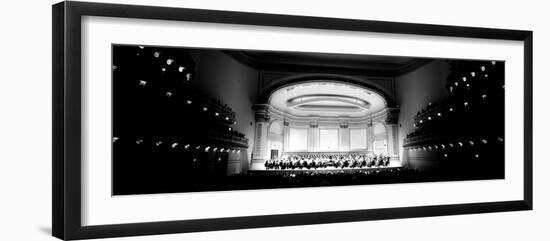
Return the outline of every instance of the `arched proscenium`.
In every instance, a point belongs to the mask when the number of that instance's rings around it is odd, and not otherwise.
[[[382,98],[384,108],[369,119],[364,120],[364,126],[367,130],[366,135],[367,146],[366,153],[373,153],[373,144],[374,138],[372,121],[377,120],[390,127],[385,129],[388,133],[388,152],[392,162],[400,160],[396,151],[397,139],[397,127],[396,123],[399,109],[396,106],[391,90],[387,90],[376,83],[370,82],[366,79],[349,76],[332,74],[300,74],[278,79],[263,87],[260,93],[259,103],[253,106],[256,114],[256,124],[254,146],[255,147],[251,165],[251,170],[260,170],[265,169],[264,162],[269,159],[267,141],[268,130],[273,109],[270,104],[270,100],[273,94],[282,89],[296,85],[319,82],[334,83],[338,83],[346,85],[350,85],[369,90],[378,95]],[[358,99],[349,99],[351,96],[346,96],[338,97],[334,94],[328,93],[321,93],[313,95],[305,95],[294,97],[294,99],[287,100],[286,105],[293,107],[299,107],[310,102],[329,100],[332,98],[338,98],[338,101],[347,103],[357,107],[359,109],[369,110],[373,107],[372,103]],[[289,149],[289,125],[288,116],[277,116],[283,123],[283,151]],[[347,123],[343,123],[338,127],[341,133],[339,138],[343,140],[349,137],[349,133],[350,129]],[[314,138],[318,133],[318,125],[309,125],[310,133]],[[350,149],[349,144],[341,146],[341,150],[345,151]],[[357,122],[353,124],[356,126],[362,124]],[[311,149],[308,143],[308,150],[315,150],[315,148]]]
[[[262,89],[260,94],[259,103],[269,103],[269,99],[273,93],[279,89],[283,88],[290,85],[312,82],[318,82],[322,81],[331,82],[338,82],[350,84],[365,88],[371,90],[376,93],[380,95],[384,98],[386,102],[386,106],[391,108],[396,106],[395,101],[392,95],[382,87],[374,83],[368,82],[367,80],[355,77],[343,75],[333,74],[299,74],[282,78],[274,81],[270,84]]]

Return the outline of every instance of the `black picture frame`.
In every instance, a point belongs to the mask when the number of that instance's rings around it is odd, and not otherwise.
[[[53,5],[53,41],[52,45],[53,57],[53,127],[53,161],[52,230],[53,236],[65,240],[176,233],[237,229],[376,220],[510,211],[533,210],[532,171],[532,57],[533,50],[532,31],[527,31],[451,26],[313,17],[191,9],[80,2],[61,2]],[[294,27],[317,29],[360,31],[384,33],[458,37],[524,41],[524,145],[523,162],[524,168],[523,199],[495,202],[471,203],[414,207],[373,209],[275,215],[254,216],[140,223],[87,226],[81,225],[81,137],[81,20],[82,16],[98,16],[111,17],[238,24],[265,26]]]

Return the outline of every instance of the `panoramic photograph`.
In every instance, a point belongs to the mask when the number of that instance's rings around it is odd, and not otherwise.
[[[503,179],[505,167],[504,156],[504,61],[459,59],[433,59],[420,57],[198,48],[179,46],[159,46],[112,44],[112,195],[123,195],[288,188],[310,188],[332,186]]]

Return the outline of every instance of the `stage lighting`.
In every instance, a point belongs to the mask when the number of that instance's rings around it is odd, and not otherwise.
[[[498,141],[501,142],[503,142],[504,139],[502,137],[498,137]]]
[[[179,72],[183,72],[185,69],[186,68],[182,66],[181,65],[178,69]]]
[[[458,82],[453,83],[456,85],[454,86],[458,86]]]
[[[471,72],[471,76],[474,77],[475,77],[475,72]]]
[[[482,66],[480,67],[481,71],[485,71],[485,66]]]
[[[187,100],[186,103],[188,104],[192,104],[192,101],[191,100]]]
[[[475,154],[475,158],[479,158],[479,154]]]
[[[483,144],[487,144],[487,140],[483,139],[481,140]]]
[[[157,146],[160,146],[162,143],[162,141],[158,141],[154,144]]]
[[[190,81],[191,77],[191,75],[192,74],[188,73],[186,75],[186,81]]]
[[[453,110],[453,108],[449,108],[449,111],[452,112]]]
[[[416,127],[416,124],[413,123],[413,127]]]
[[[461,147],[464,145],[460,142],[457,143],[461,146],[459,147]]]
[[[441,145],[441,146],[444,150],[446,148],[444,144]]]
[[[197,159],[195,158],[194,157],[193,162],[197,162]]]
[[[219,116],[219,113],[217,112],[216,111],[215,116]]]
[[[493,65],[496,65],[496,61],[491,61],[492,66]]]
[[[428,120],[431,120],[431,117],[428,117]]]
[[[167,97],[171,97],[173,95],[172,92],[166,92],[165,96]]]
[[[161,69],[164,73],[166,70],[166,68],[161,68]]]
[[[228,131],[232,131],[232,128],[231,127],[227,128],[230,130]]]
[[[447,154],[444,154],[444,157],[447,157]]]
[[[186,149],[188,149],[190,146],[190,144],[187,144],[183,147]]]
[[[116,70],[117,68],[116,64],[115,66],[114,64],[112,67],[113,70]]]
[[[437,116],[441,116],[441,113],[437,113]]]
[[[451,143],[449,143],[449,145],[451,148],[455,146]]]
[[[484,93],[481,97],[483,98],[481,99],[484,99],[488,96],[485,94]]]
[[[178,145],[178,143],[176,142],[171,145],[172,148],[176,148]]]
[[[213,148],[213,150],[215,153],[218,149],[219,148]]]
[[[468,102],[464,102],[464,105],[465,107],[468,106]]]
[[[229,117],[225,117],[225,120],[229,120]]]
[[[138,139],[137,141],[136,139],[136,144],[142,144],[143,142],[143,140],[142,139]]]
[[[465,83],[467,80],[467,78],[466,77],[462,77],[462,79]]]
[[[166,65],[170,65],[175,62],[173,59],[167,59],[166,63],[168,64]]]
[[[196,148],[196,150],[199,150],[201,147],[199,144]]]
[[[139,83],[140,86],[146,86],[147,82],[148,81],[140,80]]]
[[[120,139],[117,137],[113,137],[112,140],[113,143],[117,141],[118,140]]]
[[[204,149],[206,153],[207,152],[210,150],[210,146],[208,146]],[[215,152],[215,149],[214,150]]]
[[[209,109],[207,107],[202,107],[204,108],[201,110],[206,111]]]
[[[483,75],[487,78],[488,78],[488,74]]]
[[[139,46],[140,49],[144,49],[144,46]]]
[[[240,149],[236,151],[239,153],[242,151]]]
[[[473,141],[469,141],[469,144],[473,146],[474,146],[475,143]]]
[[[466,84],[466,87],[469,87],[470,85],[471,84]]]
[[[223,147],[220,151],[220,152],[224,152],[225,149]]]
[[[156,58],[160,57],[160,52],[159,51],[155,51],[154,53],[154,57]]]
[[[422,119],[421,121],[420,119],[419,123],[423,123]]]

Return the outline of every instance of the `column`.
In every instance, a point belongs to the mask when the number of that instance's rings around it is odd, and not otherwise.
[[[367,153],[373,153],[374,151],[374,130],[372,120],[370,120],[367,122],[366,133]]]
[[[385,122],[386,123],[387,145],[387,152],[390,157],[390,162],[399,162],[398,126],[398,118],[399,108],[389,108],[387,114]]]
[[[288,150],[289,146],[289,133],[290,127],[289,129],[289,124],[288,120],[285,119],[283,122],[283,149],[281,155]]]
[[[310,123],[308,131],[308,152],[315,152],[319,151],[319,126],[317,122],[314,122]]]
[[[253,110],[255,111],[255,119],[256,123],[255,128],[254,142],[254,146],[252,160],[250,167],[250,170],[265,170],[265,161],[269,159],[269,155],[268,151],[267,140],[269,120],[269,105],[265,104],[258,104],[253,106]]]
[[[341,123],[339,127],[339,151],[343,152],[347,152],[350,151],[350,131],[348,127],[349,127],[347,123]]]

